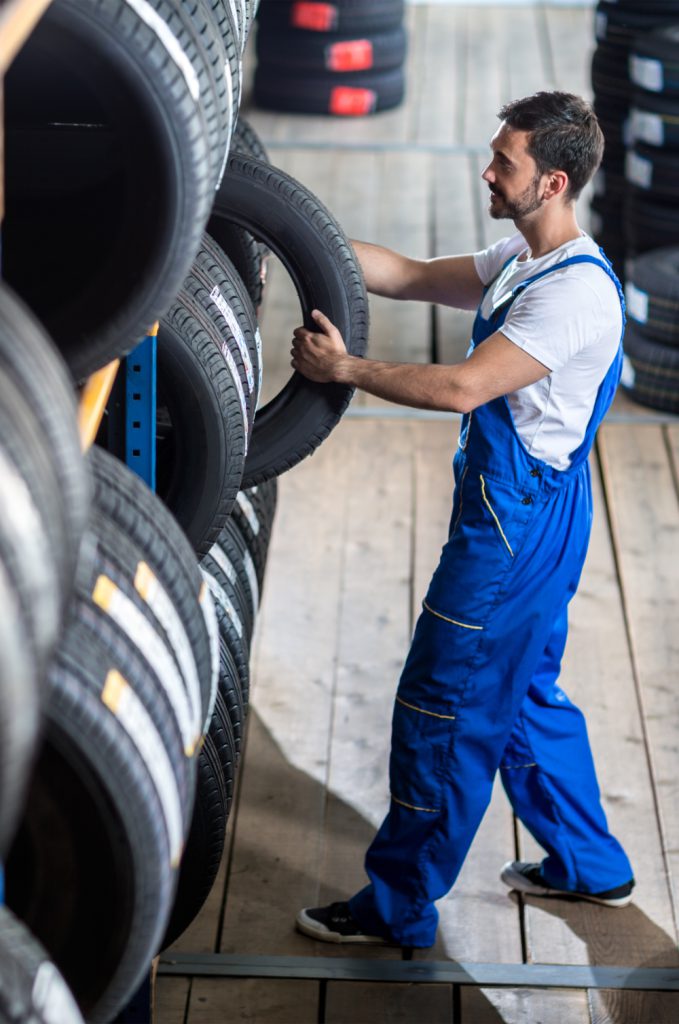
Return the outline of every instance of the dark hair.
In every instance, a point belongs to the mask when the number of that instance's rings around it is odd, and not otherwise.
[[[569,182],[566,198],[574,201],[598,168],[603,154],[604,138],[596,116],[587,102],[579,96],[556,91],[548,92],[543,91],[505,105],[497,116],[511,128],[530,133],[527,150],[534,160],[541,175],[554,170],[563,170],[568,176]]]

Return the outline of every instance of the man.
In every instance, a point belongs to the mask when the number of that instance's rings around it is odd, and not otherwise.
[[[500,878],[513,889],[537,895],[570,895],[614,907],[628,904],[634,883],[629,860],[607,828],[582,715],[556,683],[567,634],[567,605],[577,588],[588,544],[592,512],[588,457],[596,430],[614,396],[621,369],[624,304],[617,279],[595,243],[577,227],[575,200],[600,163],[604,141],[594,113],[582,99],[568,94],[541,92],[503,107],[483,179],[489,184],[491,217],[512,219],[518,232],[477,254],[420,261],[366,243],[354,243],[369,292],[478,310],[468,360],[457,365],[416,365],[379,362],[348,356],[339,332],[321,312],[313,311],[317,330],[295,330],[291,365],[313,381],[345,383],[403,405],[463,413],[454,467],[456,485],[449,534],[427,594],[397,691],[392,725],[391,808],[365,858],[370,883],[348,902],[300,911],[297,928],[316,939],[338,942],[389,942],[421,948],[434,943],[438,915],[434,903],[452,887],[486,808],[497,768],[515,812],[547,853],[541,864],[507,863]]]

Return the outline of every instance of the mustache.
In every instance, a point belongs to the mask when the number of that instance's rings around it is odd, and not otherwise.
[[[491,193],[498,196],[502,198],[504,198],[503,194],[499,189],[492,185],[488,185],[489,189]]]

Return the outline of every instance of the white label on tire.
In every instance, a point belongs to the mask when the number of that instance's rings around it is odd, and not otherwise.
[[[634,387],[636,375],[634,367],[628,355],[624,354],[623,359],[623,364],[621,376],[621,383],[626,387],[630,388]]]
[[[649,294],[638,288],[629,280],[625,287],[625,297],[627,310],[630,316],[636,321],[640,323],[645,324],[648,320]]]
[[[32,1007],[37,1013],[31,1016],[31,1020],[39,1021],[43,1024],[83,1024],[83,1019],[74,998],[57,968],[49,961],[43,961],[38,968],[34,978],[32,993]]]
[[[251,358],[244,334],[233,310],[222,294],[218,286],[214,286],[210,294],[210,298],[217,307],[224,318],[239,349],[245,370],[249,393],[253,392],[255,385],[254,373]]]
[[[251,501],[243,491],[239,491],[236,500],[237,504],[244,514],[247,520],[254,537],[258,535],[260,530],[260,524],[254,507]]]
[[[205,719],[202,725],[201,733],[206,734],[213,715],[217,692],[220,660],[219,638],[218,625],[213,596],[203,579],[198,599],[205,621],[209,640],[211,659],[211,668],[210,691]]]
[[[200,91],[198,76],[191,62],[185,53],[179,41],[163,19],[147,0],[126,0],[127,3],[138,15],[155,33],[174,62],[183,74],[194,102],[198,102]]]
[[[246,549],[243,560],[243,564],[251,589],[253,604],[253,614],[256,614],[259,604],[259,588],[256,571],[250,552]]]
[[[630,58],[629,65],[630,77],[632,81],[649,91],[658,92],[662,92],[664,85],[664,80],[663,65],[659,60],[643,57],[633,54]]]
[[[210,549],[209,554],[217,564],[227,579],[234,585],[237,578],[236,570],[227,556],[218,543],[214,543]]]
[[[646,189],[651,188],[653,175],[653,165],[651,161],[632,150],[627,152],[625,164],[625,173],[627,180],[640,187]]]
[[[664,126],[662,118],[658,115],[650,112],[643,111],[633,108],[631,112],[630,123],[630,139],[646,142],[651,145],[660,146],[664,145]]]
[[[221,346],[221,351],[236,387],[240,404],[243,421],[244,439],[244,448],[245,454],[247,454],[248,446],[249,420],[246,400],[239,372],[232,355],[226,343],[222,341]]]
[[[151,624],[131,600],[106,576],[102,574],[97,579],[92,596],[93,602],[105,612],[124,632],[151,666],[168,697],[175,714],[184,745],[184,752],[187,757],[192,757],[200,737],[196,728],[185,688],[175,662],[166,646]]]
[[[113,669],[108,673],[101,696],[102,701],[124,728],[143,759],[160,800],[168,835],[172,868],[177,867],[181,856],[183,837],[183,826],[180,800],[175,777],[168,754],[152,719],[131,686],[117,670]]]
[[[202,727],[202,714],[200,684],[197,668],[192,648],[184,626],[173,602],[148,565],[144,561],[138,563],[134,584],[136,590],[157,618],[164,630],[174,652],[182,674],[193,710],[192,722],[195,733],[200,734]]]
[[[597,41],[605,41],[607,30],[607,22],[608,20],[606,14],[602,12],[597,12],[595,20],[595,33]]]
[[[243,637],[243,626],[240,618],[228,596],[224,590],[218,582],[208,571],[201,567],[201,571],[206,582],[217,602],[223,609],[233,624],[239,639]]]

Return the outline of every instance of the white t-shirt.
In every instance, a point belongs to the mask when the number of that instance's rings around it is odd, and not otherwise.
[[[568,468],[571,454],[583,440],[599,387],[615,356],[622,332],[622,313],[617,291],[612,281],[600,267],[584,262],[553,271],[521,292],[514,301],[500,330],[511,341],[549,368],[551,374],[534,384],[509,394],[507,398],[517,432],[529,453],[560,470]],[[586,233],[538,259],[531,259],[524,236],[517,233],[474,255],[475,267],[484,285],[494,282],[483,300],[481,311],[484,317],[489,317],[494,303],[507,294],[520,282],[572,256],[588,254],[600,258],[598,246]],[[500,273],[509,256],[522,256]]]

